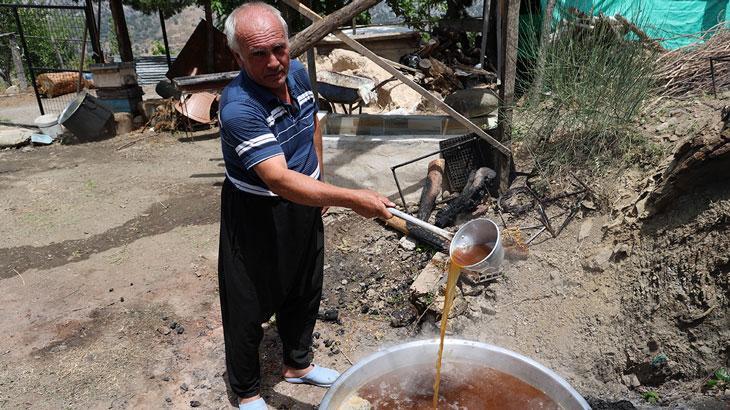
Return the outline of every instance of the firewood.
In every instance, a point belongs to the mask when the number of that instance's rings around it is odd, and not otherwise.
[[[443,209],[436,214],[435,226],[442,227],[452,226],[458,215],[463,213],[472,212],[487,194],[491,185],[496,177],[496,172],[488,167],[483,167],[471,172],[464,188],[459,196],[451,202]]]
[[[419,202],[419,208],[417,216],[420,220],[428,221],[431,213],[435,205],[436,199],[441,192],[442,188],[445,163],[445,159],[437,159],[430,162],[428,166],[428,171],[426,181],[423,188]]]

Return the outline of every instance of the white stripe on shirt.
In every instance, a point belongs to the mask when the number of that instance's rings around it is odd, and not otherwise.
[[[239,180],[232,177],[226,169],[226,176],[239,190],[253,194],[261,196],[278,196],[278,195],[267,189],[251,184]],[[319,165],[313,173],[308,176],[314,179],[319,179],[320,173]]]
[[[244,141],[235,148],[238,155],[241,156],[247,151],[255,147],[271,142],[277,141],[272,133],[267,133],[254,138],[250,140]]]

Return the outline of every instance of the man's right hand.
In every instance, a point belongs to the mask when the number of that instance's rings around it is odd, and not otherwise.
[[[365,189],[361,189],[359,190],[355,190],[355,195],[351,209],[360,215],[366,218],[375,218],[388,219],[393,216],[385,207],[394,207],[395,205],[392,201],[376,192]]]

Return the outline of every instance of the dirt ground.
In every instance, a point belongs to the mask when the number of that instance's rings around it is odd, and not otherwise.
[[[29,147],[0,151],[0,307],[0,408],[229,408],[216,274],[219,194],[222,173],[219,143],[213,131],[193,136],[162,134],[119,150],[134,135],[74,146]],[[643,398],[646,393],[657,393],[661,407],[721,409],[730,407],[730,391],[703,390],[704,382],[717,368],[729,366],[728,304],[730,184],[704,186],[681,197],[667,213],[636,225],[623,225],[608,232],[603,228],[612,221],[611,208],[589,198],[556,239],[544,232],[529,245],[528,259],[507,261],[502,276],[483,285],[465,286],[459,313],[451,322],[448,334],[498,345],[533,358],[560,374],[597,408],[626,408],[627,402],[651,408]],[[436,316],[425,315],[417,321],[408,288],[434,252],[423,246],[408,251],[399,243],[400,235],[339,208],[325,216],[326,232],[325,291],[321,310],[337,311],[339,321],[318,321],[313,349],[316,363],[343,371],[360,358],[391,344],[437,336]],[[267,326],[261,351],[264,396],[273,408],[314,409],[325,393],[324,389],[286,384],[279,375],[281,347],[274,327]],[[668,148],[690,131],[672,131],[690,121],[708,119],[708,127],[697,127],[696,132],[716,132],[717,103],[681,108],[685,114],[660,109],[645,130]],[[616,174],[608,203],[629,200],[636,192],[641,172]],[[502,215],[507,226],[520,226],[525,238],[536,232],[535,210]],[[575,199],[571,197],[553,203],[545,210],[558,225]],[[484,215],[501,222],[491,202]]]

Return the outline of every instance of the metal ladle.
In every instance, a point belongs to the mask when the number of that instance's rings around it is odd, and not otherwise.
[[[454,234],[426,222],[394,208],[386,208],[390,213],[395,216],[429,231],[450,241],[449,252],[450,256],[453,255],[455,250],[466,248],[475,245],[487,244],[493,250],[482,260],[474,264],[462,267],[468,270],[475,272],[484,273],[488,271],[493,271],[500,266],[504,258],[504,249],[501,242],[501,235],[498,227],[492,220],[485,218],[480,218],[469,221],[465,224]]]

